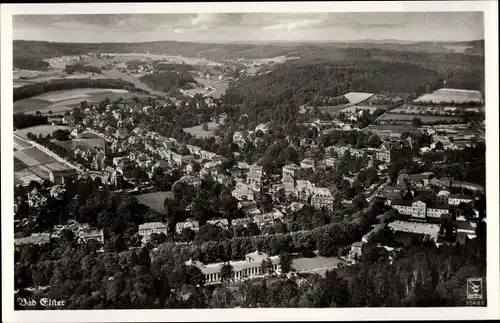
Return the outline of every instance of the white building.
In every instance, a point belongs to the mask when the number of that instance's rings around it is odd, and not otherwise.
[[[450,205],[457,206],[461,203],[465,203],[467,204],[472,202],[473,201],[472,197],[468,195],[458,194],[453,194],[449,196],[448,202]]]
[[[269,256],[268,254],[257,251],[252,253],[247,254],[244,261],[230,261],[229,263],[233,268],[233,274],[232,281],[240,281],[246,279],[250,279],[264,274],[261,267],[263,261],[270,261],[271,265],[271,271],[280,275],[281,271],[280,261],[278,256]],[[221,282],[221,269],[224,263],[217,263],[205,265],[198,261],[190,260],[184,264],[188,266],[195,266],[199,268],[205,276],[205,280],[206,284],[217,284]]]
[[[143,242],[146,242],[150,240],[152,234],[155,233],[157,234],[164,233],[166,236],[168,232],[168,225],[164,223],[160,222],[149,222],[147,223],[141,224],[138,229],[139,233],[142,237]]]

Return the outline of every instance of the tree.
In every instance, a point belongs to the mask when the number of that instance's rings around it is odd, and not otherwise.
[[[284,254],[280,254],[280,260],[281,272],[285,274],[289,272],[292,268],[292,258],[291,254],[287,253],[282,253]]]
[[[440,141],[438,141],[435,146],[435,149],[438,150],[444,150],[444,146],[442,142]]]
[[[421,126],[422,123],[420,118],[418,118],[416,117],[412,119],[412,125],[413,127],[417,127]]]
[[[263,259],[261,263],[261,270],[263,274],[271,274],[273,271],[273,265],[271,260],[269,259]]]
[[[204,123],[202,127],[202,128],[204,131],[208,131],[209,130],[208,125],[207,123]]]
[[[232,279],[234,275],[234,268],[228,261],[221,266],[220,276],[222,282],[226,282],[228,284]]]

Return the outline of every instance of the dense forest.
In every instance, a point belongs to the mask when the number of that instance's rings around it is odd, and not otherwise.
[[[160,72],[154,72],[151,74],[144,75],[140,77],[141,82],[142,81],[150,87],[155,90],[159,90],[168,93],[175,93],[177,90],[190,88],[190,83],[197,83],[192,76],[187,72],[180,72],[162,71]]]
[[[50,65],[49,63],[41,59],[33,57],[26,57],[21,55],[21,56],[14,55],[13,62],[13,67],[16,68],[30,70],[38,70],[42,71],[47,70],[47,69]]]
[[[143,90],[137,89],[134,84],[120,79],[57,79],[44,82],[29,84],[13,89],[13,98],[14,102],[20,100],[39,95],[47,92],[83,88],[92,88],[115,89],[124,89],[133,92],[146,92]]]
[[[98,67],[87,65],[85,65],[77,63],[78,64],[66,65],[65,68],[65,72],[69,74],[74,74],[75,72],[80,73],[93,73],[100,74],[103,72]]]
[[[319,96],[329,96],[334,97],[347,91],[359,91],[375,93],[384,91],[402,93],[419,93],[424,92],[427,85],[436,88],[442,84],[442,80],[437,71],[423,68],[416,65],[403,63],[375,61],[348,61],[338,62],[297,60],[285,63],[280,65],[270,73],[242,78],[231,84],[222,101],[229,105],[240,104],[244,105],[242,113],[258,113],[260,110],[282,104],[290,104],[296,106],[307,103]],[[257,108],[259,111],[249,111]]]

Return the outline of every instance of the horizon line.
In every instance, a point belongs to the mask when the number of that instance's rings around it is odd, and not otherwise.
[[[390,39],[383,38],[385,39],[363,39],[355,40],[357,39],[345,40],[250,40],[252,41],[236,40],[232,41],[226,40],[200,41],[163,40],[145,41],[124,41],[116,42],[118,41],[96,42],[80,42],[43,40],[23,39],[13,39],[13,42],[17,41],[34,42],[42,42],[66,44],[140,44],[144,44],[162,42],[191,43],[218,44],[240,44],[259,43],[264,44],[283,43],[287,43],[291,44],[296,43],[309,43],[313,44],[330,43],[365,43],[369,44],[374,42],[378,42],[378,44],[399,43],[415,44],[420,43],[460,43],[484,41],[486,40],[484,38],[467,40],[412,40]]]

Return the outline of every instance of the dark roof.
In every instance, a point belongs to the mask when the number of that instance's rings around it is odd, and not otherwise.
[[[475,231],[475,228],[471,225],[469,221],[453,221],[453,225],[457,227],[457,229],[466,230]]]
[[[54,175],[52,176],[59,176],[72,175],[77,173],[75,169],[71,168],[72,169],[55,170],[53,170],[50,172]]]
[[[391,205],[396,205],[407,206],[411,206],[413,201],[409,200],[396,199],[391,201]]]
[[[468,199],[472,200],[472,196],[464,194],[452,194],[448,197],[450,198],[467,199]]]
[[[407,245],[405,244],[409,244],[414,240],[412,239],[416,239],[419,241],[423,241],[425,234],[413,233],[412,232],[396,231],[394,234],[394,240],[398,242]]]
[[[427,206],[428,210],[429,208],[436,209],[444,209],[449,210],[450,208],[450,206],[445,204],[433,203],[429,203]]]

